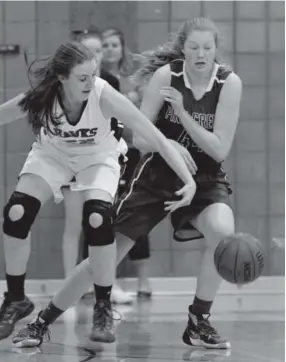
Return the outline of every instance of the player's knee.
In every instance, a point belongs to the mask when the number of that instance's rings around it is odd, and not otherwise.
[[[83,226],[84,236],[90,246],[103,246],[108,245],[113,243],[115,238],[112,214],[112,203],[100,200],[89,200],[84,203],[83,208]]]
[[[12,221],[14,222],[20,220],[23,216],[25,211],[23,206],[21,205],[13,205],[10,209],[8,213],[8,218]]]
[[[216,238],[220,239],[233,233],[234,231],[234,225],[233,220],[230,220],[229,222],[226,220],[221,220],[217,222],[215,226],[214,224],[211,231],[215,234]]]
[[[15,191],[11,196],[3,211],[3,216],[4,220],[3,225],[3,230],[6,235],[20,239],[26,239],[28,235],[35,218],[39,211],[41,206],[41,202],[34,197],[20,192]]]
[[[208,222],[206,226],[206,230],[204,234],[206,241],[206,247],[208,248],[215,249],[219,242],[224,238],[234,233],[235,231],[234,222],[233,217],[229,218],[225,217],[227,218],[214,218]]]
[[[91,214],[90,213],[89,219],[89,223],[91,227],[96,228],[100,227],[103,223],[103,216],[100,214],[95,212]]]
[[[218,222],[214,225],[210,225],[206,237],[206,247],[209,249],[215,249],[221,240],[235,232],[233,222],[220,221],[222,222]]]

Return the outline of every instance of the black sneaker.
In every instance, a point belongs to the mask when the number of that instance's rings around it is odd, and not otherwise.
[[[89,337],[91,341],[109,343],[115,342],[115,335],[114,320],[110,302],[105,300],[98,300],[94,307],[93,322],[93,326]]]
[[[36,347],[42,344],[44,337],[47,337],[47,340],[50,340],[50,333],[47,325],[44,320],[40,319],[39,314],[32,322],[28,324],[15,335],[12,340],[13,344],[17,347],[23,348],[30,347]]]
[[[14,329],[16,322],[30,315],[33,311],[35,306],[29,298],[25,297],[25,299],[21,301],[10,301],[8,297],[8,293],[6,291],[4,294],[4,300],[0,309],[0,340],[1,340],[10,336]]]
[[[202,315],[196,315],[192,314],[189,307],[189,317],[188,324],[183,334],[182,338],[184,343],[188,345],[195,346],[201,346],[206,348],[221,349],[228,349],[231,347],[230,342],[220,336],[214,327],[212,327],[209,321],[210,314],[208,314],[206,318]]]

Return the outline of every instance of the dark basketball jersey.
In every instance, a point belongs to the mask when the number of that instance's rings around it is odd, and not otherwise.
[[[222,67],[217,64],[212,75],[209,85],[204,95],[200,100],[196,100],[191,89],[189,87],[188,80],[185,79],[183,70],[184,60],[175,60],[170,64],[172,77],[171,78],[171,86],[178,90],[183,96],[183,103],[185,109],[200,126],[204,127],[208,131],[213,132],[214,126],[215,115],[220,93],[225,80],[231,72]],[[170,103],[165,102],[158,115],[156,123],[157,128],[168,138],[176,141],[189,150],[190,153],[198,167],[198,173],[218,172],[221,168],[221,164],[217,162],[201,150],[192,139],[184,128],[179,119],[175,114],[173,109]]]

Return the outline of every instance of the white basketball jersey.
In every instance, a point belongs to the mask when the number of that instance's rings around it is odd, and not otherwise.
[[[51,143],[58,148],[68,153],[74,153],[78,154],[85,153],[93,153],[97,147],[106,143],[106,141],[112,137],[111,128],[111,120],[104,118],[100,108],[99,102],[103,87],[107,82],[100,78],[96,78],[94,87],[90,93],[87,103],[79,121],[76,125],[71,125],[67,120],[57,99],[55,102],[55,111],[58,116],[62,115],[60,119],[61,124],[55,127],[51,126],[52,130],[54,134],[49,133],[43,127],[41,131],[41,141]]]

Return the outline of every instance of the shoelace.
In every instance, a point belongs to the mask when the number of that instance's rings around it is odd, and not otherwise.
[[[198,320],[198,324],[199,328],[200,328],[205,332],[212,335],[218,335],[218,333],[216,329],[212,326],[211,325],[209,321],[210,314],[207,314],[209,315],[205,318],[203,317],[199,319]]]
[[[119,312],[111,308],[109,303],[104,301],[100,301],[100,302],[96,304],[94,311],[95,311],[93,318],[94,326],[98,328],[98,327],[101,328],[110,327],[112,323],[112,321],[117,321],[122,319],[122,317]],[[115,318],[114,319],[113,312],[117,313],[119,316],[119,318]]]
[[[33,338],[43,337],[44,338],[48,341],[50,341],[50,332],[48,328],[45,324],[38,321],[33,322],[28,324],[27,325],[25,329],[25,334],[32,337]]]
[[[0,317],[1,319],[4,315],[7,309],[7,308],[11,302],[9,301],[7,297],[7,293],[5,291],[4,295],[4,299],[2,304],[0,308]]]

